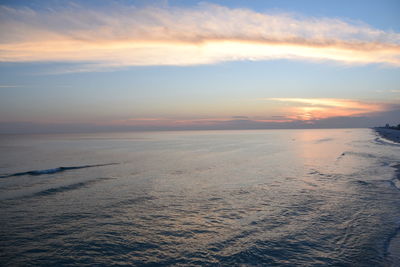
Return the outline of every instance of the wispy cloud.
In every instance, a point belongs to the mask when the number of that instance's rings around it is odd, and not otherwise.
[[[372,103],[368,102],[344,99],[314,98],[265,98],[266,101],[275,101],[289,104],[285,109],[288,113],[287,117],[294,120],[311,121],[335,117],[363,116],[366,114],[386,111],[392,108],[393,104],[385,103]]]
[[[1,16],[0,31],[0,60],[4,62],[44,61],[79,62],[86,63],[80,70],[89,71],[94,69],[144,65],[186,65],[209,64],[227,61],[250,60],[293,59],[320,61],[334,61],[346,64],[358,64],[381,63],[400,67],[400,34],[376,29],[367,25],[328,18],[308,18],[285,14],[276,14],[260,13],[246,9],[234,9],[211,4],[202,4],[194,8],[154,7],[114,6],[114,10],[86,10],[76,5],[55,10],[37,11],[27,8],[17,9],[5,6],[0,7]]]
[[[24,86],[18,85],[0,85],[0,88],[17,88],[22,87]]]
[[[104,125],[143,126],[203,126],[212,126],[224,124],[228,123],[243,122],[247,121],[254,123],[277,123],[292,122],[294,119],[279,117],[281,118],[267,117],[261,118],[257,117],[239,116],[234,116],[230,117],[219,117],[197,118],[188,118],[184,119],[174,118],[135,118],[102,122],[98,123],[98,125]]]
[[[288,123],[315,123],[320,120],[342,117],[355,117],[374,116],[374,114],[400,109],[400,105],[392,103],[380,102],[375,103],[363,101],[345,99],[323,98],[262,98],[258,101],[263,101],[267,103],[274,103],[275,109],[268,111],[269,115],[251,114],[253,115],[217,116],[210,115],[202,118],[187,117],[183,118],[171,117],[152,117],[134,118],[110,121],[99,122],[99,125],[113,125],[136,126],[162,126],[166,127],[189,126],[211,126],[229,124],[233,124],[237,125],[239,123],[246,124],[250,123],[260,125],[268,124],[269,125],[282,125]]]
[[[140,131],[167,130],[213,130],[236,129],[265,129],[310,128],[338,128],[371,127],[387,123],[392,124],[398,124],[398,119],[400,115],[400,107],[398,105],[397,109],[371,114],[365,114],[365,116],[341,117],[332,117],[316,120],[311,123],[308,121],[290,119],[277,121],[249,119],[248,120],[238,119],[233,120],[228,118],[212,119],[183,120],[176,124],[173,119],[149,118],[129,119],[125,121],[116,121],[112,123],[95,124],[87,123],[55,123],[10,122],[0,122],[0,133],[47,133],[60,132],[64,133],[69,132],[90,132],[113,131],[131,131],[135,130]],[[157,119],[163,120],[163,124],[157,123]],[[145,121],[149,122],[146,124],[143,123]],[[140,121],[141,123],[135,123]]]
[[[247,116],[232,116],[233,119],[249,119],[249,117]]]

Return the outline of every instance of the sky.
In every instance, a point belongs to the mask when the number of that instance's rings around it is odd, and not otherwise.
[[[352,1],[336,0],[274,0],[252,1],[245,0],[193,1],[174,0],[166,1],[139,0],[133,1],[58,1],[23,1],[0,1],[0,133],[73,132],[143,130],[259,129],[363,127],[400,123],[400,14],[400,2],[396,0],[356,0]]]

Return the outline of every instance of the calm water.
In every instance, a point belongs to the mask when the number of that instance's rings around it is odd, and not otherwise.
[[[399,266],[400,242],[400,194],[395,166],[400,164],[400,146],[380,140],[371,129],[342,129],[338,130],[294,130],[177,132],[12,136],[0,136],[0,266],[91,266],[112,265],[163,266],[167,265],[192,266]]]

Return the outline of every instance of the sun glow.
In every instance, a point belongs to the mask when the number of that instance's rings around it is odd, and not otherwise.
[[[302,120],[307,121],[323,119],[334,117],[361,116],[368,113],[379,112],[388,109],[384,103],[368,103],[359,101],[343,99],[312,98],[268,98],[264,100],[272,101],[285,102],[292,105],[285,109],[290,114],[286,117],[296,120]]]

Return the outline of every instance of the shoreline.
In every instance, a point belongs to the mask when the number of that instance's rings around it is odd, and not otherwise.
[[[399,266],[400,264],[400,252],[399,254],[400,248],[400,227],[398,227],[393,234],[393,236],[389,238],[388,243],[386,250],[386,254],[391,266]],[[400,164],[396,165],[392,167],[395,168],[395,176],[393,180],[392,180],[395,185],[396,188],[397,186],[397,189],[400,189],[398,185],[400,181]]]
[[[374,127],[373,129],[378,133],[380,137],[399,144],[400,142],[400,130],[398,130],[382,127]]]
[[[385,257],[388,262],[388,266],[398,266],[400,263],[400,228],[399,225],[391,237],[389,237],[387,245],[385,249]],[[395,144],[400,144],[400,130],[392,129],[384,127],[374,127],[373,130],[382,138]],[[400,164],[392,166],[395,170],[395,176],[391,181],[393,184],[393,186],[400,190]]]

